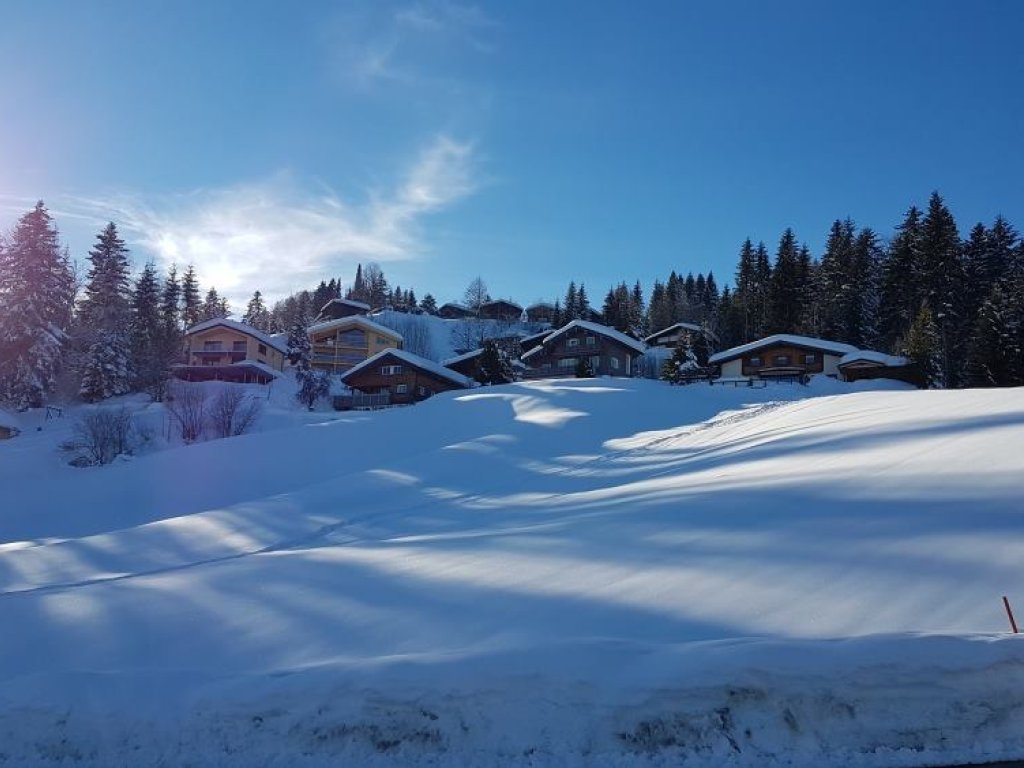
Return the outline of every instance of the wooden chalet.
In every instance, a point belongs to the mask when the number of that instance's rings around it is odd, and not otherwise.
[[[643,343],[610,327],[583,320],[574,320],[562,327],[547,334],[540,343],[522,355],[522,361],[527,365],[526,378],[541,378],[565,376],[574,376],[581,358],[587,358],[595,376],[611,376],[630,377],[634,375],[635,361],[645,353],[645,347]]]
[[[323,322],[351,316],[364,315],[368,314],[371,308],[368,304],[351,299],[339,298],[335,298],[327,302],[321,309],[317,317],[315,322]]]
[[[709,342],[715,339],[714,334],[698,324],[679,322],[650,335],[643,340],[648,347],[661,347],[673,349],[685,340],[692,346],[698,335],[703,335]]]
[[[479,310],[479,317],[483,319],[497,320],[508,322],[515,322],[521,319],[523,312],[523,308],[515,302],[509,300],[499,299],[481,303]]]
[[[859,350],[843,356],[838,363],[839,372],[842,379],[849,382],[867,379],[891,379],[903,381],[922,387],[926,384],[917,367],[906,357],[890,355],[869,350]]]
[[[430,360],[400,349],[386,349],[352,368],[341,376],[341,381],[353,391],[353,395],[335,397],[335,408],[342,410],[357,407],[362,403],[378,407],[409,404],[418,402],[440,392],[473,387],[475,383],[472,379]]]
[[[860,351],[856,347],[842,343],[788,334],[778,334],[719,352],[709,357],[709,364],[719,366],[721,379],[747,378],[803,380],[812,375],[821,374],[836,377],[840,376],[839,363],[843,356]]]
[[[215,380],[242,383],[268,383],[278,376],[283,369],[286,349],[284,342],[246,324],[225,318],[217,318],[192,326],[186,333],[184,339],[184,363],[173,367],[172,372],[175,377],[189,381]]]
[[[478,361],[484,350],[481,347],[445,360],[442,363],[443,366],[469,378],[475,378]]]
[[[555,305],[545,302],[538,302],[526,307],[527,318],[529,322],[536,323],[543,323],[552,324],[554,321],[555,309]]]
[[[542,345],[543,340],[553,332],[550,328],[524,337],[519,338],[520,356],[524,355],[531,350]]]
[[[469,308],[461,304],[454,302],[447,302],[438,308],[437,315],[445,319],[461,319],[475,316],[474,312]]]
[[[402,347],[404,341],[402,335],[361,315],[353,315],[316,324],[307,329],[311,347],[311,366],[335,374],[343,373],[386,349]]]

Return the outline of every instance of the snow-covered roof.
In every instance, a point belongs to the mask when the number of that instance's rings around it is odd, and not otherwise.
[[[463,310],[469,312],[473,311],[467,306],[461,303],[453,301],[445,303],[441,305],[441,308],[448,306]]]
[[[480,307],[484,307],[498,305],[508,305],[516,308],[522,311],[521,305],[509,299],[496,299],[488,301],[482,303]]]
[[[554,304],[548,302],[540,301],[541,302],[536,302],[530,305],[526,308],[528,311],[532,309],[555,309]]]
[[[367,311],[371,309],[369,304],[355,300],[344,298],[332,298],[320,310],[322,313],[326,308],[332,304],[340,304]]]
[[[283,375],[283,373],[267,364],[266,364],[259,361],[248,360],[231,363],[228,366],[249,367],[257,368],[275,377],[279,377]]]
[[[545,336],[541,345],[522,355],[523,360],[541,350],[543,346],[571,330],[578,328],[615,340],[641,354],[646,350],[645,345],[640,341],[624,334],[611,327],[584,320],[577,319],[570,322]]]
[[[679,322],[660,330],[646,337],[644,341],[649,344],[652,339],[679,330],[687,330],[695,332],[703,332],[704,330],[700,325],[684,322]]]
[[[307,334],[348,326],[358,326],[368,331],[385,334],[400,341],[404,341],[403,336],[395,330],[375,322],[363,316],[353,315],[323,322],[310,326],[307,330]]]
[[[719,352],[709,357],[709,363],[718,363],[739,357],[749,352],[779,344],[788,344],[793,346],[812,349],[840,356],[850,353],[860,351],[855,347],[848,344],[790,334],[777,334]]]
[[[475,385],[475,381],[434,361],[419,356],[404,350],[390,348],[381,351],[350,369],[340,376],[341,380],[345,381],[356,373],[377,363],[382,359],[388,356],[394,357],[409,365],[431,373],[441,378],[446,379],[460,386],[468,388]]]
[[[869,362],[888,367],[902,367],[910,364],[910,360],[907,357],[891,355],[871,350],[858,350],[843,356],[839,361],[840,366],[856,362]]]
[[[280,352],[285,353],[287,349],[286,343],[277,340],[272,336],[254,327],[244,323],[226,318],[216,318],[196,324],[185,331],[187,336],[217,327],[225,327],[253,337],[268,346],[272,347]]]
[[[448,366],[479,356],[483,351],[482,347],[467,352],[463,354],[443,360],[441,365]]]

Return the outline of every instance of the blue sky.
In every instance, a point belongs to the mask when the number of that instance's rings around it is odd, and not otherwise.
[[[116,220],[132,245],[136,261],[195,262],[204,287],[214,284],[238,305],[256,288],[275,298],[334,275],[350,280],[357,262],[377,261],[393,282],[451,300],[478,274],[495,294],[527,302],[556,296],[575,278],[598,300],[612,283],[709,269],[729,280],[742,238],[764,239],[772,249],[787,225],[818,254],[832,219],[848,215],[888,236],[906,208],[939,188],[963,229],[1001,213],[1024,228],[1024,48],[1024,2],[541,2],[194,2],[6,0],[0,7],[0,220],[5,228],[38,197],[52,208],[75,257],[82,259],[104,220]]]

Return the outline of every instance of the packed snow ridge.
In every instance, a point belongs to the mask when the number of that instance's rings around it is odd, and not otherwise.
[[[158,451],[96,470],[68,467],[53,450],[66,424],[40,421],[0,447],[0,766],[337,766],[918,766],[1024,757],[1024,643],[1008,633],[1001,595],[1024,604],[1021,480],[1024,475],[1024,390],[914,392],[894,385],[846,385],[827,380],[753,390],[628,380],[538,381],[445,394],[410,408],[344,415],[269,408],[263,432]]]

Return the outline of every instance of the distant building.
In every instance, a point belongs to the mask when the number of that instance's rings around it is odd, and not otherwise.
[[[368,304],[350,299],[340,298],[335,298],[327,302],[321,309],[316,319],[316,322],[323,322],[340,318],[358,315],[365,315],[369,312],[371,308]]]
[[[20,433],[20,421],[12,414],[4,410],[0,410],[0,440],[10,439],[16,436]]]
[[[174,366],[172,372],[178,378],[190,381],[218,380],[245,383],[269,383],[283,370],[286,347],[281,341],[247,324],[224,318],[217,318],[192,326],[186,333],[184,339],[184,364]]]
[[[644,340],[648,347],[656,347],[675,348],[684,339],[692,345],[698,334],[705,336],[709,342],[715,339],[714,334],[698,324],[679,322],[650,335]]]
[[[402,335],[361,315],[354,315],[316,324],[307,329],[312,351],[311,363],[313,367],[334,374],[345,372],[385,349],[402,347],[403,341]]]
[[[500,299],[485,302],[480,305],[479,312],[479,317],[483,319],[499,320],[509,322],[515,322],[520,320],[523,314],[523,308],[515,302],[508,300]]]
[[[555,305],[544,302],[538,302],[526,307],[527,318],[529,322],[551,324],[554,322],[555,310]]]
[[[469,308],[461,304],[454,302],[449,302],[439,306],[437,315],[445,319],[461,319],[475,316],[474,312]]]
[[[543,337],[542,342],[522,355],[522,360],[528,367],[525,377],[534,378],[573,376],[581,359],[587,358],[595,375],[629,377],[634,375],[634,362],[645,352],[645,344],[610,327],[583,320],[575,320]]]
[[[335,407],[341,409],[359,407],[361,402],[377,407],[408,404],[418,402],[440,392],[473,387],[475,383],[472,379],[437,363],[400,349],[386,349],[352,368],[341,376],[342,382],[354,391],[354,395],[335,398]]]
[[[920,372],[910,359],[902,356],[895,356],[869,350],[859,350],[845,355],[839,360],[837,365],[841,378],[850,382],[859,380],[880,378],[900,380],[920,386],[925,385]]]

